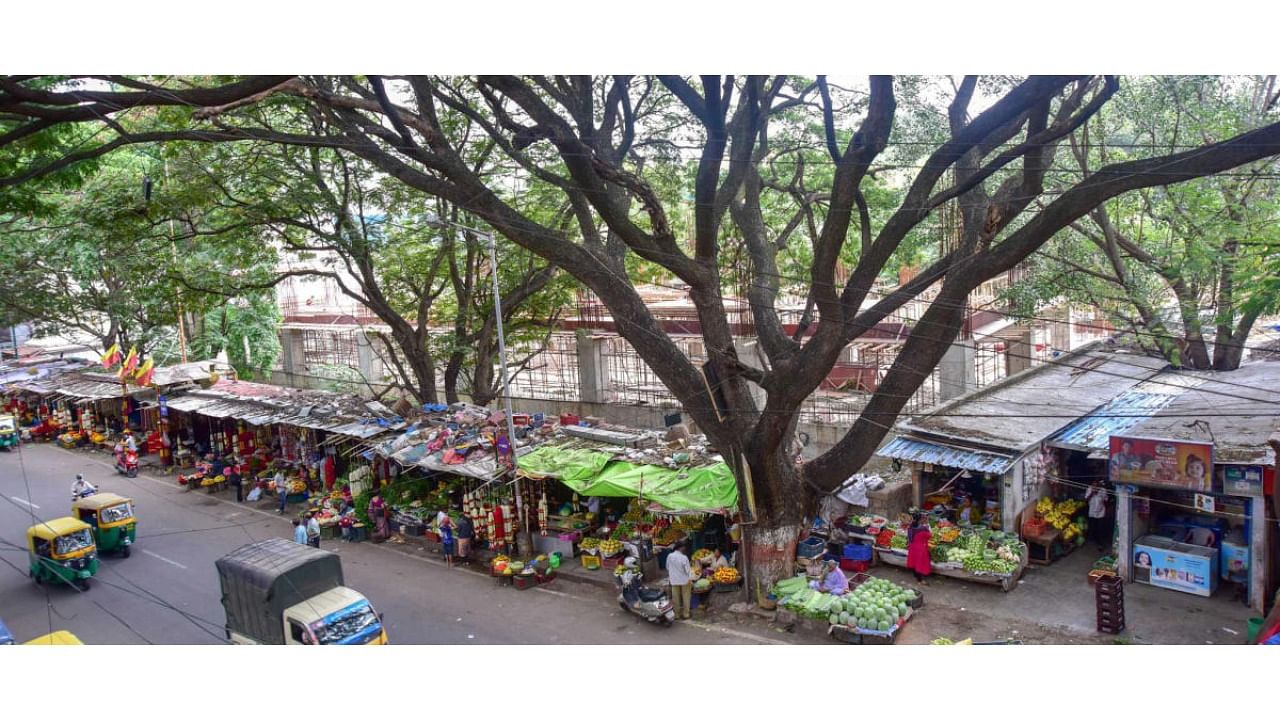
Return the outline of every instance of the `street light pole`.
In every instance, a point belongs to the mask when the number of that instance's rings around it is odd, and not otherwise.
[[[499,348],[499,362],[502,379],[504,404],[509,443],[511,450],[512,469],[515,476],[515,490],[517,514],[520,520],[521,529],[517,536],[517,550],[522,550],[518,545],[524,544],[523,553],[528,554],[532,552],[529,541],[519,542],[525,538],[531,538],[524,507],[518,470],[518,457],[509,384],[509,372],[507,367],[503,319],[496,256],[496,237],[490,233],[479,233],[488,240],[495,311]]]
[[[505,414],[515,488],[516,510],[521,530],[516,535],[517,553],[532,554],[532,537],[530,533],[521,491],[520,477],[518,471],[518,456],[509,384],[509,373],[507,369],[503,316],[501,307],[500,286],[497,269],[496,246],[496,237],[491,233],[440,218],[429,213],[426,221],[429,226],[440,227],[447,225],[473,233],[487,240],[493,289],[495,318],[497,328],[499,348],[499,363],[501,371]],[[495,461],[497,458],[497,450],[495,446]]]

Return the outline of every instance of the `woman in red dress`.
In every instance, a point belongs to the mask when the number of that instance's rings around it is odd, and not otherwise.
[[[922,516],[918,513],[913,515],[911,525],[908,531],[908,544],[907,567],[911,569],[917,581],[925,585],[924,578],[931,574],[931,562],[929,550],[929,542],[931,538],[931,532],[927,523],[922,520]]]

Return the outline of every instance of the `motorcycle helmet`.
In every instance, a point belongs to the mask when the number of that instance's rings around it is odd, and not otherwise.
[[[84,479],[83,475],[81,474],[77,474],[76,476],[76,480],[79,481],[83,481]]]
[[[634,570],[637,566],[637,560],[633,557],[628,557],[624,560],[623,564],[625,568]]]

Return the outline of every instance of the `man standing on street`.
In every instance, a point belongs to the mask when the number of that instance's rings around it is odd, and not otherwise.
[[[666,560],[666,568],[668,575],[668,580],[672,590],[672,598],[677,616],[683,619],[691,619],[691,571],[689,559],[684,553],[686,546],[684,542],[678,542]]]
[[[228,482],[234,488],[236,493],[236,502],[239,503],[243,502],[242,481],[239,464],[234,464],[227,470]]]
[[[279,505],[278,509],[278,513],[283,515],[285,511],[287,500],[287,486],[283,472],[277,469],[274,479],[274,485],[278,498]]]
[[[1112,545],[1112,532],[1106,520],[1107,492],[1100,480],[1094,480],[1086,492],[1086,500],[1088,504],[1088,533],[1094,540],[1100,552]]]
[[[307,532],[306,528],[300,520],[295,518],[292,522],[294,527],[294,541],[299,544],[308,545]]]
[[[307,513],[306,531],[307,537],[307,544],[318,549],[320,548],[320,527],[315,512]]]

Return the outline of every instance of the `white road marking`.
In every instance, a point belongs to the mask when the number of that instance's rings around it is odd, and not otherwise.
[[[184,570],[188,569],[186,566],[164,557],[147,549],[142,549],[141,552],[147,555],[155,558]]]
[[[15,501],[34,509],[40,509],[40,506],[23,499],[14,496],[10,496],[11,499]]]
[[[712,625],[705,624],[691,620],[682,620],[681,622],[688,625],[709,631],[715,631],[738,638],[751,640],[768,644],[781,645],[792,645],[793,643],[751,633],[739,631],[728,628]]]

